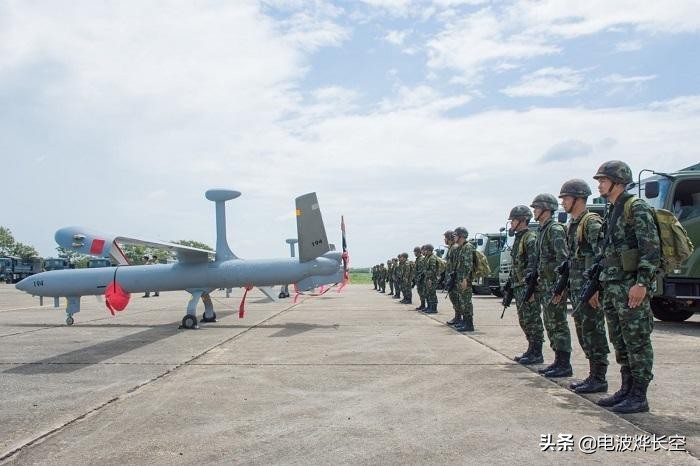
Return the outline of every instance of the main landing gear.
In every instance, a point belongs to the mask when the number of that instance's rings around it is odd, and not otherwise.
[[[196,313],[197,305],[201,297],[205,310],[201,320],[202,323],[211,323],[216,322],[216,315],[210,295],[211,290],[187,290],[192,296],[187,307],[187,314],[183,317],[180,328],[185,329],[199,329]]]

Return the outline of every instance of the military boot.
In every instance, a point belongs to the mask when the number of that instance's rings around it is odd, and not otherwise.
[[[525,365],[540,364],[544,361],[542,352],[542,348],[543,342],[541,341],[536,341],[532,343],[532,349],[531,354],[527,356],[522,358],[518,361],[521,364]]]
[[[572,367],[570,363],[571,352],[559,351],[560,355],[559,364],[549,371],[544,373],[544,376],[550,378],[569,377],[573,375]]]
[[[423,311],[424,313],[429,314],[434,314],[438,313],[437,308],[437,303],[429,303],[427,309]]]
[[[559,360],[560,356],[558,351],[555,351],[555,358],[553,362],[549,365],[544,368],[538,370],[539,375],[540,374],[544,374],[552,369],[559,364]]]
[[[420,311],[424,310],[426,307],[425,299],[423,298],[421,298],[420,306],[416,308],[415,309],[415,310]]]
[[[525,358],[531,354],[533,347],[533,342],[528,340],[528,347],[526,351],[522,354],[518,356],[516,356],[512,359],[516,362],[518,362],[522,359]]]
[[[590,383],[593,377],[594,371],[594,364],[590,359],[589,362],[589,375],[585,379],[577,381],[572,382],[569,386],[569,390],[570,389],[575,391],[578,387],[589,384]]]
[[[627,367],[621,367],[621,377],[622,381],[620,389],[612,395],[607,397],[602,398],[596,403],[600,406],[605,407],[612,407],[623,401],[627,396],[630,391],[632,384],[632,377],[630,369]]]
[[[649,381],[645,381],[633,378],[631,387],[626,398],[611,408],[611,411],[619,413],[631,413],[648,412],[649,408],[647,398],[647,392]]]
[[[474,331],[473,321],[473,317],[471,316],[463,316],[463,320],[462,324],[458,327],[457,326],[454,328],[460,332],[470,332]]]
[[[460,314],[456,311],[455,312],[453,319],[446,322],[447,325],[457,325],[461,322],[461,318]]]
[[[591,393],[606,392],[608,389],[608,384],[606,379],[607,365],[598,363],[590,363],[590,374],[585,383],[581,384],[574,388],[575,393]]]

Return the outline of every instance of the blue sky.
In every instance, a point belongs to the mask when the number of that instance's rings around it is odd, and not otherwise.
[[[634,169],[674,170],[698,162],[700,115],[700,3],[688,0],[667,2],[426,0],[304,1],[300,0],[131,2],[78,0],[73,2],[9,1],[0,2],[0,150],[5,192],[18,193],[0,207],[0,225],[10,227],[18,240],[34,245],[45,257],[54,254],[53,232],[62,226],[79,225],[156,240],[194,239],[214,244],[213,208],[202,195],[210,187],[238,188],[244,195],[229,205],[229,237],[232,249],[244,258],[286,256],[285,238],[294,236],[293,198],[306,192],[317,191],[331,237],[339,243],[339,216],[345,214],[354,266],[367,266],[425,242],[439,243],[443,230],[463,224],[473,233],[498,230],[512,205],[530,202],[538,192],[556,192],[565,180],[576,177],[590,180],[600,162],[611,159],[625,159]]]

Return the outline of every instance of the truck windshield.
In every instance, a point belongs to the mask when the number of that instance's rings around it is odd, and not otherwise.
[[[662,208],[666,205],[666,199],[668,195],[669,189],[671,185],[671,180],[663,177],[657,180],[659,184],[659,195],[654,198],[647,198],[644,189],[641,189],[641,194],[636,186],[627,191],[635,195],[639,195],[643,199],[651,206],[657,209]],[[642,180],[642,187],[643,187],[645,180]]]

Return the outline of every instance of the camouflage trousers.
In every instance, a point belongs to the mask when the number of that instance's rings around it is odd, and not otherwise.
[[[456,295],[457,301],[455,310],[465,318],[473,318],[472,290],[471,284],[469,284],[465,290],[460,290],[458,285],[456,285],[454,290]]]
[[[594,309],[588,303],[584,303],[578,312],[573,316],[578,340],[580,345],[589,361],[596,364],[604,365],[608,365],[608,358],[607,356],[610,351],[605,330],[605,314],[602,309]],[[578,297],[581,291],[573,286],[570,288],[570,299],[574,308],[579,304]]]
[[[393,279],[389,279],[388,281],[390,289],[390,294],[395,294],[394,291],[394,283]]]
[[[451,290],[447,292],[447,294],[451,302],[456,313],[460,314],[459,307],[459,298],[458,293],[456,287]]]
[[[424,280],[420,280],[419,282],[417,279],[416,286],[416,290],[421,300],[425,299],[425,284]]]
[[[378,287],[380,291],[385,292],[386,288],[386,281],[382,280],[379,280],[378,283]]]
[[[514,294],[516,304],[519,323],[528,341],[533,342],[544,342],[544,329],[541,316],[540,304],[537,300],[528,303],[524,302],[524,298],[526,287],[524,286],[515,287]]]
[[[634,279],[610,282],[602,282],[601,305],[607,321],[610,340],[614,347],[617,362],[622,366],[630,369],[633,377],[638,380],[649,381],[653,379],[653,350],[651,342],[651,334],[653,330],[653,321],[648,292],[641,304],[636,308],[632,309],[628,308],[628,291],[635,283]]]
[[[378,287],[378,280],[375,278],[372,279],[374,285],[374,289],[377,289]]]
[[[540,281],[540,290],[536,295],[536,299],[539,299],[542,310],[544,327],[545,327],[550,344],[551,349],[555,351],[561,351],[571,353],[572,349],[571,342],[571,337],[567,317],[567,309],[566,302],[562,302],[558,304],[552,304],[551,301],[555,282]]]
[[[411,282],[403,281],[401,284],[401,291],[403,294],[404,299],[411,301],[412,299],[412,284]]]
[[[437,298],[436,287],[437,285],[436,280],[425,281],[424,294],[427,305],[437,305],[438,300]]]

